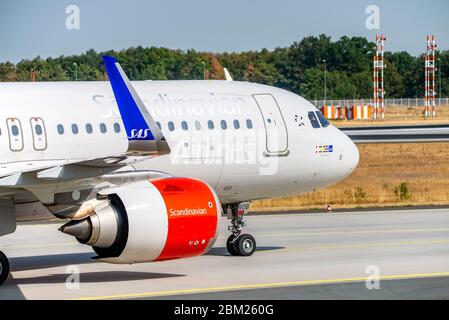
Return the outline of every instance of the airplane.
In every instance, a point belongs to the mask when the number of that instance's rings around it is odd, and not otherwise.
[[[253,200],[301,194],[334,184],[350,175],[359,163],[358,149],[348,136],[330,124],[315,106],[300,96],[276,87],[246,82],[233,81],[228,71],[225,80],[130,81],[117,60],[109,55],[102,58],[110,81],[95,82],[0,83],[0,236],[15,232],[17,221],[36,220],[51,217],[61,219],[60,231],[91,247],[97,255],[95,259],[108,263],[129,264],[192,257],[206,253],[214,244],[218,236],[219,224],[228,217],[230,235],[226,243],[227,249],[232,256],[251,256],[256,249],[255,237],[243,232],[245,216]],[[7,257],[0,251],[0,284],[6,280],[10,269]]]

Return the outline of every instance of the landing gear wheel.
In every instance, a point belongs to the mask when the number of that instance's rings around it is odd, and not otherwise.
[[[238,256],[239,254],[236,249],[235,246],[237,241],[234,240],[236,236],[232,235],[227,239],[226,246],[226,247],[231,256]]]
[[[0,285],[1,285],[5,282],[9,275],[10,268],[9,267],[9,262],[6,256],[0,251]]]
[[[238,238],[234,243],[235,248],[240,256],[250,256],[255,252],[256,248],[256,241],[254,237],[252,235],[248,234],[243,234],[238,237]]]
[[[242,228],[246,227],[246,224],[243,219],[244,214],[249,211],[250,204],[249,200],[244,202],[228,204],[228,205],[222,209],[227,213],[228,217],[231,221],[231,225],[227,228],[232,234],[228,239],[226,244],[228,252],[233,256],[251,256],[255,252],[256,248],[256,242],[253,236],[246,234],[242,234]]]

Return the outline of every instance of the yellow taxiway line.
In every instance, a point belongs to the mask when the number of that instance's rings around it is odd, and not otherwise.
[[[368,277],[354,277],[352,278],[324,279],[325,280],[309,280],[285,282],[263,283],[254,284],[234,285],[218,287],[173,290],[150,292],[141,293],[121,294],[105,296],[96,296],[73,299],[74,300],[94,300],[138,298],[152,297],[173,295],[206,293],[239,290],[262,289],[295,286],[318,285],[326,284],[345,283],[364,281],[366,281]],[[428,273],[406,274],[380,276],[378,280],[389,280],[410,279],[419,278],[442,277],[449,276],[449,272],[438,272],[436,273]]]

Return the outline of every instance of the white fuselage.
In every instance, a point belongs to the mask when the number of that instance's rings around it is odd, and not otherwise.
[[[171,175],[197,178],[206,182],[214,188],[223,204],[256,199],[284,196],[306,192],[335,183],[349,175],[357,165],[359,157],[356,147],[348,137],[333,126],[313,128],[308,113],[318,111],[312,104],[295,94],[269,86],[233,81],[141,81],[132,83],[153,117],[158,122],[171,150],[171,154],[132,164],[132,170],[153,170],[165,172]],[[42,166],[58,165],[77,160],[98,158],[127,153],[128,141],[109,82],[53,82],[49,83],[18,83],[0,84],[0,176],[4,177],[12,173]],[[75,183],[57,183],[54,188],[56,193],[89,186],[85,182]],[[15,194],[16,190],[6,187],[0,190],[1,195]],[[146,132],[133,132],[143,136]]]

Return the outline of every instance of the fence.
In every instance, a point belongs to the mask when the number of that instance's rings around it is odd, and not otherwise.
[[[373,99],[340,99],[336,100],[310,100],[314,105],[320,108],[325,105],[328,106],[342,106],[365,105],[373,105]],[[424,106],[425,104],[425,98],[398,98],[396,99],[385,99],[385,106],[396,106],[411,107]],[[436,98],[435,100],[436,106],[449,106],[449,98]]]

